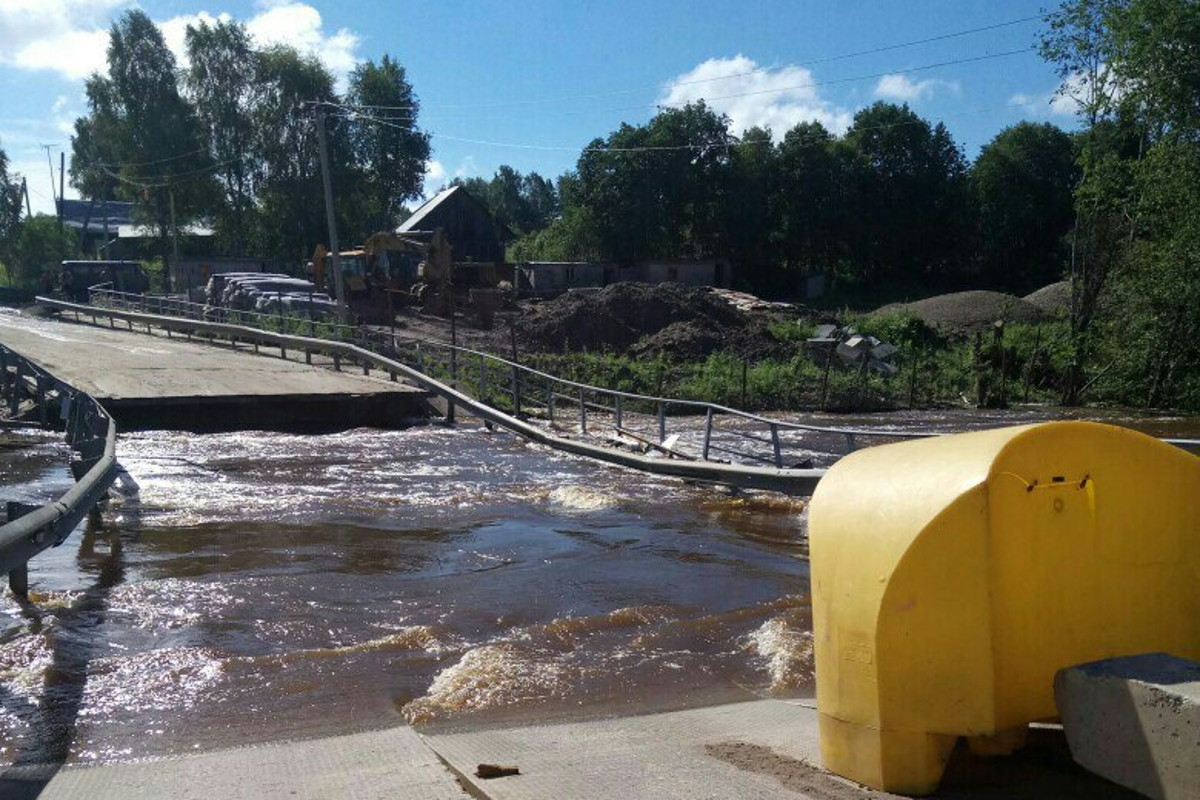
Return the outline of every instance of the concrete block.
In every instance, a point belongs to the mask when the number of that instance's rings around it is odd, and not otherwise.
[[[1055,677],[1055,697],[1073,759],[1087,769],[1107,779],[1157,800],[1193,800],[1200,795],[1200,663],[1162,653],[1155,653],[1097,661],[1060,670]]]

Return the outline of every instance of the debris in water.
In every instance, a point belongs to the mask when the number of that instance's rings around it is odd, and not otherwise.
[[[475,775],[482,779],[491,779],[516,775],[520,774],[518,766],[505,766],[481,763],[477,767]]]

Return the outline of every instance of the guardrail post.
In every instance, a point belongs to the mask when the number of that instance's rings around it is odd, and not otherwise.
[[[554,386],[552,382],[548,382],[546,393],[546,405],[549,424],[553,426],[555,419],[555,408],[556,400],[554,390]]]
[[[19,411],[20,399],[22,385],[21,362],[18,360],[15,367],[15,373],[9,398],[10,416],[15,417]]]
[[[312,363],[312,351],[306,348],[305,351],[305,360],[306,364],[311,365]]]
[[[579,389],[580,428],[580,432],[586,434],[587,432],[587,412],[585,398],[584,389],[581,385]]]
[[[334,351],[333,356],[334,371],[341,371],[341,358],[339,353],[335,352]]]
[[[783,465],[782,461],[781,446],[778,425],[771,423],[770,429],[774,454],[775,465],[777,469],[782,469]]]
[[[710,446],[713,420],[713,411],[710,406],[706,411],[705,425],[703,438],[702,459],[706,461],[709,459]]]
[[[36,378],[36,399],[38,410],[39,423],[43,426],[47,425],[46,394],[47,394],[43,377],[39,375]]]
[[[847,444],[847,448],[848,452],[853,452],[857,449],[856,444],[855,435],[852,433],[846,433]]]
[[[623,427],[622,400],[622,395],[615,395],[614,408],[616,429],[621,430]]]
[[[514,364],[512,371],[512,388],[514,416],[520,419],[521,413],[520,376],[518,367]]]
[[[479,376],[478,399],[482,402],[486,403],[487,379],[487,372],[486,357],[481,353],[479,356]]]
[[[666,424],[665,403],[659,401],[658,408],[658,418],[659,444],[662,445],[666,439]]]
[[[9,587],[13,594],[27,600],[29,591],[28,574],[28,564],[26,563],[9,571],[8,576]],[[36,507],[9,501],[7,505],[7,515],[6,522],[11,522],[33,511]]]
[[[362,364],[363,374],[365,376],[369,376],[370,372],[370,366],[369,362],[364,360]]]

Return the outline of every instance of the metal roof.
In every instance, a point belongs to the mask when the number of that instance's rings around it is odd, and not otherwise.
[[[467,192],[462,186],[453,186],[441,191],[427,200],[414,211],[412,215],[399,226],[397,232],[402,233],[423,230],[421,223],[435,210],[443,203],[456,193],[460,191]]]

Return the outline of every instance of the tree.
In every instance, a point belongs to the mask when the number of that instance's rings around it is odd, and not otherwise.
[[[849,203],[854,208],[853,225],[846,235],[858,279],[909,284],[935,277],[949,278],[961,273],[963,264],[969,259],[971,244],[971,221],[965,159],[944,124],[931,125],[908,107],[879,102],[858,112],[844,140],[852,152],[852,176],[849,182]]]
[[[10,270],[10,277],[16,285],[26,288],[42,288],[43,277],[54,272],[61,262],[78,256],[78,242],[73,231],[61,229],[55,215],[38,214],[25,220],[19,227],[11,264],[16,266],[16,271]]]
[[[83,190],[99,189],[103,194],[107,180],[120,185],[118,193],[136,201],[143,216],[159,228],[161,252],[166,253],[173,198],[176,216],[181,222],[199,216],[212,205],[212,183],[208,172],[211,165],[198,136],[199,124],[193,108],[178,92],[176,62],[158,27],[140,10],[130,10],[112,25],[107,55],[108,77],[94,74],[85,83],[90,115],[77,123],[73,141],[72,184]]]
[[[575,204],[585,207],[594,223],[604,256],[624,261],[656,257],[704,257],[724,254],[728,244],[725,214],[729,188],[731,149],[738,141],[729,133],[729,119],[714,112],[702,102],[677,109],[663,109],[644,126],[623,125],[606,139],[595,139],[582,153],[570,182],[570,193],[561,194],[564,207]]]
[[[240,23],[220,21],[211,26],[202,20],[196,26],[189,25],[185,34],[189,65],[185,78],[188,94],[194,104],[211,160],[215,165],[214,174],[222,185],[222,198],[213,215],[216,229],[229,251],[244,254],[251,219],[253,195],[251,159],[255,156],[253,118],[258,83],[257,62],[249,34]]]
[[[1079,177],[1075,145],[1069,135],[1053,125],[1023,122],[1005,129],[983,148],[971,170],[971,180],[979,210],[981,275],[988,284],[1025,293],[1061,278],[1067,262],[1063,242],[1074,221],[1074,189]]]
[[[369,61],[361,63],[350,73],[347,104],[361,108],[355,117],[350,133],[355,158],[365,171],[368,185],[367,191],[376,230],[391,230],[397,225],[399,211],[405,201],[419,197],[422,191],[426,163],[430,155],[429,137],[416,126],[419,102],[402,66],[388,55],[384,55],[379,64]]]
[[[798,275],[824,271],[833,274],[846,257],[846,232],[853,151],[840,142],[819,122],[799,123],[786,133],[778,148],[778,243],[780,259],[787,270]]]
[[[510,166],[501,165],[490,181],[480,177],[455,178],[450,185],[463,187],[474,197],[485,205],[496,220],[518,234],[528,234],[543,229],[553,221],[559,210],[558,196],[553,184],[535,172],[524,175]]]
[[[316,127],[312,102],[338,102],[332,74],[314,57],[302,55],[294,48],[276,45],[258,54],[259,98],[253,113],[256,159],[251,177],[257,189],[259,222],[256,245],[260,251],[299,260],[309,257],[318,243],[329,243],[324,209]],[[363,227],[362,176],[354,167],[346,120],[331,114],[326,118],[330,164],[339,228],[350,238]]]
[[[9,277],[12,278],[12,266],[15,260],[20,229],[21,204],[20,183],[15,175],[10,176],[8,155],[0,148],[0,259],[9,269]]]

